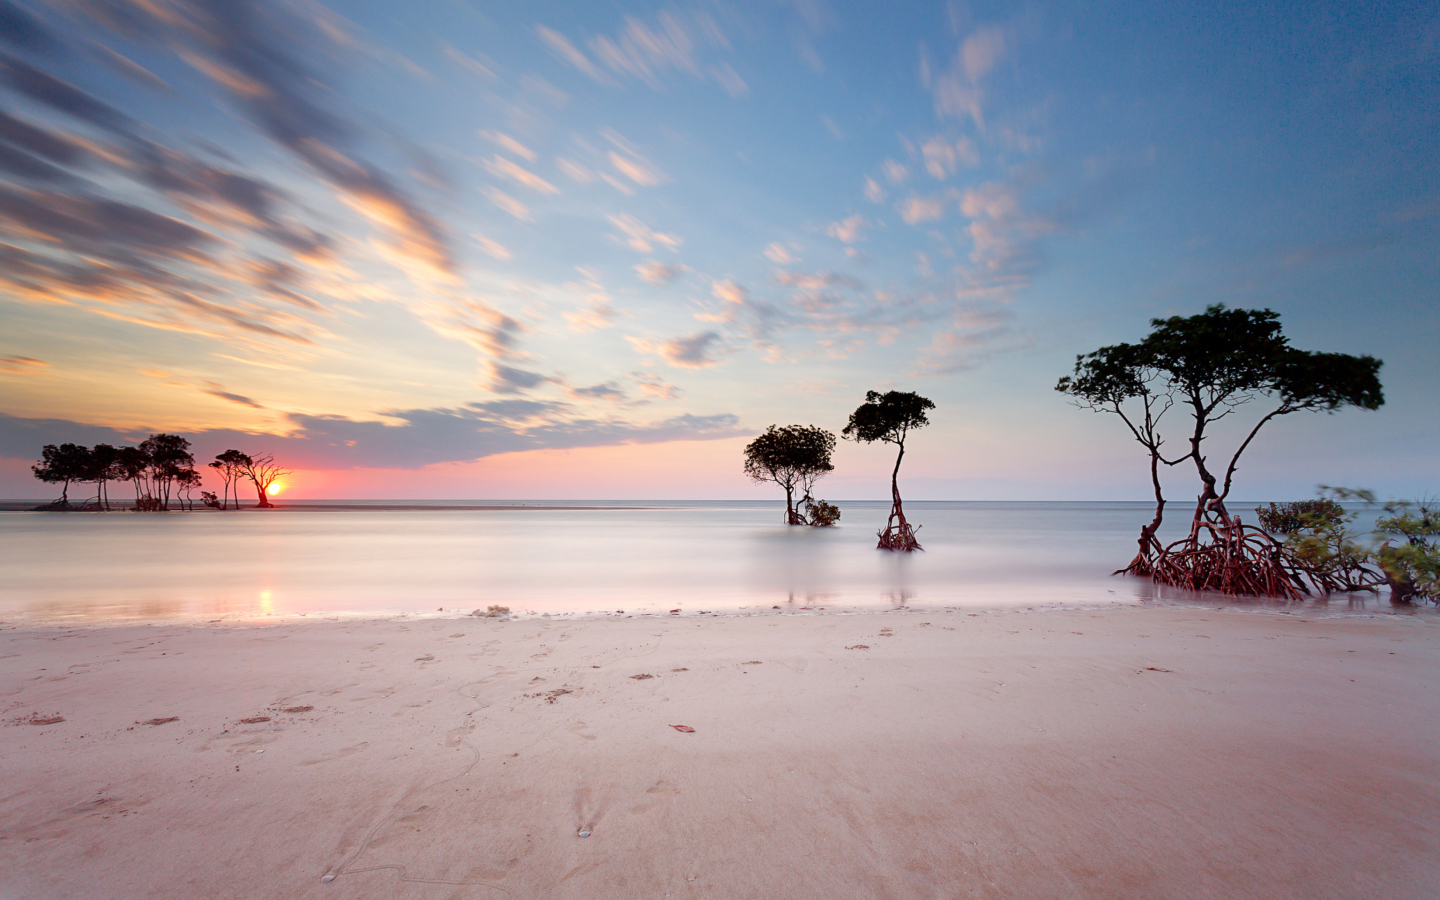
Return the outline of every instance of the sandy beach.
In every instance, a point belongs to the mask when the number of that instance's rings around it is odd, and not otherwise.
[[[0,633],[1,758],[0,898],[491,898],[1162,898],[1433,898],[1440,895],[1440,698],[1430,684],[1440,664],[1440,621],[1433,616],[1320,616],[1242,610],[1140,607],[1026,612],[899,612],[859,615],[399,619],[239,625],[16,628]]]

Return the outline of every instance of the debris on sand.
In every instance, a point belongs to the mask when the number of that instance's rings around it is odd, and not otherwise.
[[[172,716],[170,717],[159,717],[150,719],[143,722],[138,722],[135,724],[142,724],[156,726],[180,720],[178,716]]]
[[[695,729],[686,725],[673,725],[672,723],[671,727],[680,732],[685,733],[693,733]]]

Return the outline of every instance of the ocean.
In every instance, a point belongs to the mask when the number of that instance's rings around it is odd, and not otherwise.
[[[910,502],[906,516],[919,525],[924,552],[897,554],[875,549],[876,531],[885,524],[888,502],[843,502],[837,528],[786,527],[781,505],[772,502],[416,501],[286,502],[283,509],[154,513],[52,513],[0,510],[4,576],[0,581],[0,621],[16,624],[134,621],[167,622],[326,616],[451,615],[503,605],[518,614],[618,615],[793,610],[940,609],[954,607],[1016,608],[1187,601],[1186,596],[1162,592],[1144,580],[1110,575],[1133,557],[1138,528],[1150,518],[1151,504],[1128,502]],[[1172,503],[1164,535],[1179,537],[1188,523],[1188,508]],[[1341,609],[1384,604],[1363,596],[1338,602]],[[1254,522],[1251,502],[1230,505]]]

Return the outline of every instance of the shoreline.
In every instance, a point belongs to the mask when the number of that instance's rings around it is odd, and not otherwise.
[[[90,897],[99,883],[114,897],[778,897],[1435,897],[1440,866],[1431,850],[1440,834],[1440,700],[1423,685],[1440,660],[1440,622],[1430,616],[1293,613],[1232,607],[1119,606],[1110,608],[977,610],[747,615],[402,618],[245,624],[10,628],[0,633],[0,738],[11,786],[0,807],[0,895]]]

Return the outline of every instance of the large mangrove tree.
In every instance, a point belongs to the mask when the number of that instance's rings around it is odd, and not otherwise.
[[[1152,332],[1138,343],[1120,343],[1078,357],[1073,373],[1060,379],[1056,387],[1083,408],[1117,415],[1147,454],[1155,502],[1153,519],[1141,528],[1136,557],[1118,573],[1149,575],[1159,584],[1225,593],[1294,597],[1306,588],[1282,546],[1261,529],[1244,523],[1226,507],[1240,460],[1263,426],[1276,418],[1303,411],[1332,412],[1350,406],[1373,410],[1383,404],[1379,360],[1366,356],[1304,351],[1292,347],[1282,332],[1278,314],[1270,310],[1242,310],[1213,305],[1200,315],[1151,320]],[[1158,538],[1166,505],[1160,472],[1185,463],[1192,464],[1200,485],[1187,536],[1166,546]],[[1213,465],[1206,443],[1216,422],[1255,411],[1250,427],[1241,429],[1234,451]],[[1185,436],[1175,455],[1168,455],[1162,426],[1170,426],[1167,417],[1183,416],[1176,426]]]

